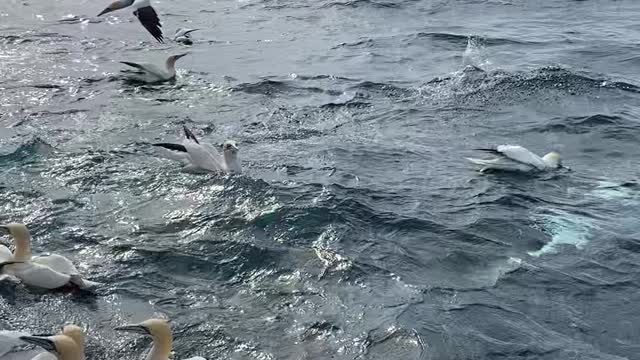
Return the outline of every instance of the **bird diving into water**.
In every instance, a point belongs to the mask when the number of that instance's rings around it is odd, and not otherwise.
[[[116,0],[101,12],[97,15],[100,16],[124,8],[130,7],[134,10],[133,14],[138,18],[141,23],[156,40],[161,43],[164,42],[161,28],[162,26],[155,10],[151,5],[149,0]]]
[[[174,36],[173,40],[178,43],[180,43],[186,45],[192,45],[193,43],[192,39],[191,38],[191,33],[200,29],[178,28],[175,33]]]
[[[7,232],[14,238],[15,250],[8,259],[5,250],[0,249],[2,254],[2,262],[0,262],[0,280],[10,280],[16,282],[22,282],[31,286],[47,289],[54,289],[69,285],[82,289],[92,288],[100,284],[85,279],[80,275],[77,269],[70,260],[61,255],[55,254],[32,256],[31,247],[31,239],[30,234],[25,224],[13,223],[9,224],[0,225],[0,230]]]
[[[152,145],[161,149],[163,157],[181,162],[185,165],[184,170],[190,172],[212,172],[241,173],[241,165],[238,156],[238,147],[235,141],[231,140],[226,140],[222,146],[222,155],[209,144],[201,143],[187,127],[183,126],[184,133],[186,138],[181,144],[171,143],[157,143]]]
[[[550,152],[542,157],[540,157],[522,146],[514,145],[500,145],[492,149],[475,149],[478,150],[488,152],[498,156],[496,158],[488,159],[467,158],[467,160],[477,165],[481,166],[480,172],[484,172],[492,170],[530,172],[531,171],[546,171],[560,168],[562,165],[560,154],[554,151]]]
[[[137,82],[151,84],[175,80],[176,74],[175,63],[180,58],[187,55],[187,53],[183,54],[173,55],[166,59],[164,66],[160,66],[153,64],[122,61],[122,63],[136,69],[137,70],[121,70],[125,73],[129,74],[126,80]]]
[[[153,340],[153,344],[151,349],[146,356],[146,360],[168,360],[171,356],[173,339],[171,329],[167,321],[162,319],[149,319],[141,323],[128,325],[117,327],[113,330],[119,331],[123,331],[140,334],[151,337]],[[185,360],[206,360],[205,358],[197,356]]]

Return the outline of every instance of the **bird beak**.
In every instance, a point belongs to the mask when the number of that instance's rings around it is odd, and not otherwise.
[[[28,343],[36,345],[50,352],[56,352],[55,342],[47,337],[31,336],[21,336],[19,339]]]
[[[176,60],[189,54],[187,53],[183,53],[185,54],[179,54],[175,56],[176,58]]]
[[[114,328],[114,330],[119,331],[123,331],[141,334],[145,335],[149,335],[150,334],[147,328],[142,325],[136,324],[132,325],[127,325]]]
[[[98,16],[101,16],[107,13],[120,9],[124,7],[122,3],[119,1],[115,1],[111,4],[100,13],[99,12]]]

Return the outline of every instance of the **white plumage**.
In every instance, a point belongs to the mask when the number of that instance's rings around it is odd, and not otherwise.
[[[235,141],[227,140],[222,146],[222,154],[209,144],[201,143],[185,125],[183,128],[186,138],[181,144],[171,143],[157,143],[152,145],[159,148],[163,157],[173,160],[179,161],[185,165],[184,170],[191,172],[214,172],[239,173],[242,171],[240,162],[237,154],[239,150]]]
[[[499,156],[491,159],[466,158],[471,162],[482,167],[480,171],[483,172],[489,170],[518,171],[526,172],[533,171],[543,171],[556,169],[562,166],[560,156],[557,152],[553,151],[542,157],[538,156],[522,146],[514,145],[500,145],[493,149],[477,149],[489,152]]]

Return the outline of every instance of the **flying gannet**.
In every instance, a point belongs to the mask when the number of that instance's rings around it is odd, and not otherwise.
[[[51,336],[21,336],[20,339],[25,342],[39,346],[48,352],[46,353],[36,355],[32,360],[84,360],[85,356],[80,347],[72,337],[62,334]],[[50,353],[54,355],[54,357],[46,356]]]
[[[31,239],[30,234],[27,228],[24,224],[12,223],[8,224],[0,225],[0,229],[6,231],[14,238],[15,250],[10,260],[0,263],[0,272],[2,275],[14,277],[28,285],[48,289],[53,289],[72,284],[82,289],[91,288],[100,284],[84,279],[70,260],[61,255],[55,254],[36,256],[32,256],[31,249]]]
[[[0,331],[0,360],[58,360],[54,354],[37,349],[23,350],[13,350],[22,343],[21,337],[30,336],[28,333],[13,331]],[[59,335],[65,335],[69,337],[75,342],[79,349],[81,356],[81,360],[84,360],[84,336],[81,328],[75,325],[65,325]],[[37,335],[43,337],[46,335]]]
[[[141,334],[146,336],[150,336],[153,340],[153,346],[147,355],[146,360],[168,360],[171,355],[173,338],[170,327],[167,321],[162,319],[150,319],[138,324],[134,324],[117,327],[113,330],[124,331]],[[205,358],[196,356],[185,360],[206,360]]]
[[[190,34],[195,31],[199,30],[200,29],[179,28],[178,28],[175,33],[173,40],[176,42],[181,43],[187,45],[192,45],[193,43],[192,38],[191,40]]]
[[[499,156],[491,159],[486,159],[466,158],[471,162],[482,167],[479,171],[484,172],[490,170],[515,171],[527,172],[532,171],[543,171],[555,169],[562,167],[560,154],[554,151],[550,152],[542,157],[540,157],[522,146],[514,145],[500,145],[493,149],[475,149],[477,150],[489,152]]]
[[[212,172],[241,173],[242,169],[238,156],[239,149],[235,141],[231,140],[226,140],[222,146],[222,156],[210,144],[201,144],[192,132],[185,126],[183,126],[186,139],[181,144],[171,143],[156,143],[151,145],[161,148],[163,153],[162,156],[173,160],[181,161],[185,166],[184,169],[189,172]]]
[[[134,15],[138,18],[141,23],[156,40],[161,43],[163,42],[163,36],[161,28],[162,26],[159,20],[157,13],[151,5],[149,0],[116,0],[101,12],[98,16],[100,16],[110,12],[131,6],[134,11]]]
[[[137,70],[123,70],[123,72],[130,73],[129,80],[137,82],[140,82],[152,84],[175,80],[176,74],[175,63],[180,58],[187,55],[187,53],[181,54],[169,56],[165,62],[164,66],[159,66],[154,64],[142,63],[137,63],[124,61],[120,62],[127,65],[136,69]]]

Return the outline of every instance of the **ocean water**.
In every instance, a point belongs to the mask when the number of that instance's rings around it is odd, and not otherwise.
[[[212,359],[445,359],[638,359],[640,351],[640,186],[638,179],[640,160],[640,1],[418,0],[414,1],[330,0],[153,1],[168,39],[178,26],[196,28],[193,46],[155,42],[127,9],[96,19],[107,2],[92,0],[1,0],[0,15],[0,222],[25,222],[32,231],[34,252],[56,252],[70,257],[89,278],[105,285],[93,295],[5,286],[0,289],[0,329],[51,333],[66,321],[82,325],[88,334],[87,356],[93,359],[139,359],[150,340],[113,333],[112,327],[157,316],[171,319],[176,360],[196,355]],[[236,176],[186,174],[174,163],[158,158],[148,143],[181,139],[184,123],[204,141],[218,143],[229,138],[238,141],[245,174]],[[504,143],[520,144],[539,154],[559,150],[570,169],[531,177],[508,174],[479,175],[463,160],[476,148]],[[175,84],[136,86],[121,81],[119,61],[163,61],[166,56],[184,52]]]

